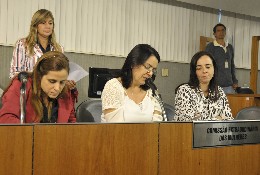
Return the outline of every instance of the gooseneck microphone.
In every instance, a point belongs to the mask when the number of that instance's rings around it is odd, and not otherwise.
[[[162,110],[163,121],[167,121],[167,118],[165,110],[163,101],[161,95],[160,95],[156,86],[153,82],[152,78],[147,78],[149,79],[145,79],[147,80],[145,81],[147,85],[151,88],[153,96],[154,97],[156,98],[159,103]]]
[[[26,86],[28,78],[28,73],[26,72],[20,72],[18,75],[18,80],[22,83],[20,87],[20,112],[21,110],[20,117],[20,122],[21,124],[25,123],[26,113]]]

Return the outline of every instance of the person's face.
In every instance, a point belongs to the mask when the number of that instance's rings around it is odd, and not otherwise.
[[[60,93],[63,89],[68,76],[68,72],[64,69],[60,71],[49,71],[48,74],[44,75],[41,80],[41,87],[44,92],[48,97],[52,98],[56,98]]]
[[[216,32],[214,34],[215,38],[218,39],[224,39],[226,35],[226,31],[224,27],[222,26],[217,26],[216,28]]]
[[[209,84],[210,81],[214,75],[214,67],[212,61],[210,57],[206,55],[205,55],[201,57],[200,57],[198,61],[197,60],[196,70],[196,74],[198,78],[200,84]]]
[[[135,67],[132,69],[133,77],[133,84],[139,85],[143,85],[145,84],[145,80],[152,77],[152,76],[156,71],[156,69],[158,65],[158,61],[156,57],[152,55],[152,56],[149,57],[143,65],[139,65]]]
[[[48,18],[44,21],[42,23],[38,24],[37,28],[38,36],[40,36],[46,38],[47,38],[52,34],[54,26],[53,21],[50,17]]]

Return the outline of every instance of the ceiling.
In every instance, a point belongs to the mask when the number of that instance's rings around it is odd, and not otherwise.
[[[243,14],[251,16],[260,17],[260,0],[176,0],[179,1],[184,2],[201,6],[208,7],[216,9],[221,9],[227,11]]]

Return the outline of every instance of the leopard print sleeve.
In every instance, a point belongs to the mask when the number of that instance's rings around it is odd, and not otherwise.
[[[225,120],[232,120],[234,119],[231,112],[231,109],[230,109],[227,97],[221,87],[218,87],[218,88],[220,94],[220,98],[219,100],[223,101],[223,107],[220,113],[220,116]]]
[[[231,111],[229,107],[228,101],[226,96],[223,91],[220,87],[218,87],[219,91],[219,98],[217,101],[213,101],[209,99],[204,96],[201,90],[198,90],[197,92],[193,89],[189,87],[190,86],[186,84],[181,86],[180,87],[177,92],[175,99],[175,115],[174,120],[177,121],[183,121],[204,120],[218,120],[218,116],[219,116],[224,120],[231,120],[233,119]]]
[[[195,98],[192,92],[192,90],[189,86],[188,84],[183,84],[185,85],[180,86],[177,92],[175,99],[175,115],[173,120],[176,121],[192,121],[196,113],[195,108],[196,105],[194,100],[191,99]]]

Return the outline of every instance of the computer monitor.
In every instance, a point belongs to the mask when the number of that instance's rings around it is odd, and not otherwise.
[[[107,81],[119,75],[120,69],[114,69],[102,68],[98,68],[90,67],[89,70],[89,80],[88,97],[91,98],[100,98],[105,85]]]

